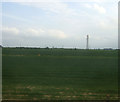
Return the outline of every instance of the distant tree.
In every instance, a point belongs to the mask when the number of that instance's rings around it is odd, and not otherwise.
[[[49,49],[49,47],[44,48],[47,49]]]

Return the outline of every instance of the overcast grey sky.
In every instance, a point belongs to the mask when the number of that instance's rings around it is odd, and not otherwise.
[[[89,41],[90,39],[89,45],[90,43],[90,48],[104,48],[108,47],[113,48],[117,48],[118,46],[118,0],[85,0],[77,1],[65,2],[58,0],[60,1],[54,2],[51,1],[47,2],[24,2],[24,0],[21,1],[23,2],[2,2],[2,30],[1,28],[2,34],[2,42],[3,46],[22,46],[47,47],[45,46],[52,47],[59,47],[86,48],[86,37],[87,33],[90,37]]]

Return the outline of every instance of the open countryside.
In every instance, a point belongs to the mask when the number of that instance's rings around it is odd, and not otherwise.
[[[117,53],[118,55],[118,50],[93,50],[89,49],[89,50],[80,49],[46,48],[3,48],[3,55],[2,53],[3,61],[3,100],[10,100],[14,99],[15,100],[117,100],[118,96],[118,75],[117,77],[118,69],[118,59]]]

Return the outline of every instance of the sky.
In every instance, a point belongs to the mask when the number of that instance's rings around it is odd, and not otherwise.
[[[89,48],[93,49],[94,48],[118,48],[118,1],[116,0],[95,0],[89,1],[91,0],[71,1],[66,1],[68,0],[53,2],[55,1],[44,2],[41,0],[39,3],[38,0],[34,2],[24,2],[24,0],[20,2],[16,2],[13,0],[9,2],[8,3],[9,0],[2,2],[2,25],[0,26],[2,34],[2,45],[4,46],[31,47],[39,47],[43,48],[46,47],[67,48],[76,48],[85,49],[86,47],[86,36],[89,35]]]

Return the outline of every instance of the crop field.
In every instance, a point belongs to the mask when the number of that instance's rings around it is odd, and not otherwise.
[[[2,61],[3,70],[2,68],[3,78],[3,100],[109,100],[107,99],[113,100],[117,100],[118,94],[118,56],[117,57],[118,51],[116,50],[97,50],[63,49],[56,49],[30,48],[3,48]]]

